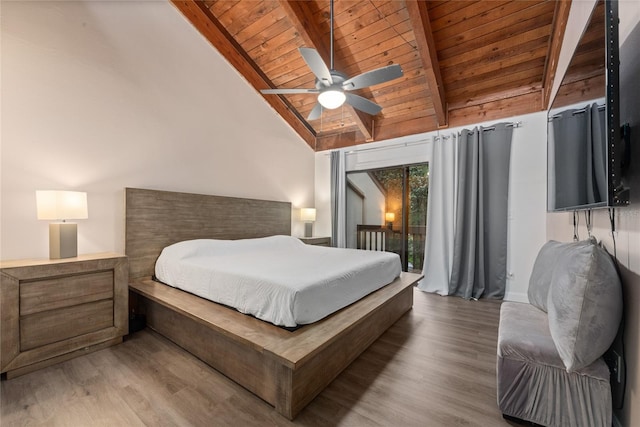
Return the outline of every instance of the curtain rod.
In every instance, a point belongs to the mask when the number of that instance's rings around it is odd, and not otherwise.
[[[394,149],[400,147],[398,146],[407,147],[417,145],[429,142],[429,138],[425,138],[417,141],[407,142],[400,144],[394,144],[387,146],[382,147],[378,147],[362,148],[364,149],[346,151],[345,154],[352,154],[358,152],[372,151]],[[518,128],[523,127],[522,121],[512,122],[506,124],[507,128],[508,127]],[[495,126],[491,126],[493,127],[483,128],[483,131],[488,131],[495,130]],[[436,139],[442,137],[439,135],[437,135],[432,138]],[[329,156],[331,154],[326,152],[325,156]],[[448,135],[443,136],[444,139],[450,136]]]
[[[560,118],[565,111],[568,111],[566,110],[559,113],[548,118],[548,122],[552,121],[554,119]],[[579,109],[572,112],[572,115],[576,115],[581,114],[586,112],[586,106],[585,108]],[[606,105],[607,104],[597,105],[598,111],[602,111],[606,109]]]
[[[357,150],[351,150],[344,153],[346,154],[351,154],[356,152],[373,151],[381,150],[394,149],[400,147],[407,147],[411,146],[418,145],[429,142],[429,139],[421,139],[417,141],[406,142],[399,144],[393,144],[388,146],[378,147],[373,147],[365,148]]]
[[[523,126],[521,121],[517,122],[515,122],[507,123],[506,126],[507,127],[519,128]],[[485,131],[491,131],[496,129],[495,125],[490,127],[484,128],[481,130]]]
[[[519,122],[511,122],[506,124],[506,127],[510,127],[517,128],[523,127],[523,125],[521,121],[517,121]],[[452,134],[448,134],[446,135],[442,135],[444,136],[438,135],[437,135],[432,138],[436,139],[440,138],[445,139],[449,138]],[[481,129],[484,131],[492,131],[496,129],[495,124],[494,126],[488,127]],[[456,133],[459,135],[460,133],[461,132]]]

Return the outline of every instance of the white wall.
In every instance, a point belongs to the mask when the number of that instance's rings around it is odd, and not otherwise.
[[[294,208],[314,205],[314,153],[169,2],[56,1],[2,2],[1,20],[2,52],[1,207],[0,258],[48,257],[48,222],[36,220],[35,189],[68,189],[88,192],[89,220],[79,220],[79,252],[124,251],[124,186],[291,201]],[[302,235],[304,226],[292,214],[293,234]]]
[[[346,214],[345,218],[346,228],[346,239],[345,248],[357,248],[357,225],[363,223],[364,211],[364,199],[355,191],[351,185],[347,185],[346,192]]]
[[[385,214],[386,197],[370,176],[365,172],[360,173],[351,173],[347,175],[346,218],[346,248],[357,248],[358,239],[357,230],[357,226],[362,224],[369,225],[384,225]],[[357,193],[352,188],[352,186],[357,189]]]
[[[508,271],[505,300],[526,301],[529,276],[538,251],[545,241],[546,214],[546,112],[513,117],[502,121],[522,122],[522,127],[514,129],[512,145],[510,184],[508,255],[507,265]],[[439,132],[432,132],[345,149],[347,170],[360,170],[430,161],[431,153],[430,140]],[[327,152],[318,152],[316,156],[316,180],[315,184],[316,208],[323,214],[316,224],[316,230],[319,235],[330,235],[330,160]],[[439,133],[457,132],[463,128],[453,128]],[[478,125],[490,125],[496,122],[485,122]],[[465,126],[472,129],[476,125]]]
[[[317,215],[313,233],[318,236],[332,236],[331,217],[331,197],[330,184],[331,178],[330,157],[328,152],[317,152],[315,155],[315,203]]]
[[[368,225],[385,225],[385,207],[386,200],[385,196],[369,175],[366,173],[352,173],[348,175],[348,180],[352,182],[365,196],[363,218],[361,223]]]

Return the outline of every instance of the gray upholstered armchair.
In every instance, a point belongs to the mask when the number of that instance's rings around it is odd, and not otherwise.
[[[545,244],[539,252],[531,275],[528,293],[530,304],[504,302],[501,311],[497,355],[497,383],[499,408],[505,415],[547,426],[610,426],[612,421],[612,407],[609,370],[602,357],[614,339],[620,323],[622,311],[622,288],[617,271],[610,255],[593,241],[562,243],[552,241]]]

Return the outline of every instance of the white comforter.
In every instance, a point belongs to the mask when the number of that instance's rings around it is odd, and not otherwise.
[[[194,240],[181,242],[164,248],[156,263],[155,272],[157,279],[164,283],[219,303],[233,307],[239,311],[280,326],[292,327],[317,321],[393,281],[402,272],[399,256],[393,253],[331,248],[307,245],[292,236],[273,236],[264,238],[240,240]]]

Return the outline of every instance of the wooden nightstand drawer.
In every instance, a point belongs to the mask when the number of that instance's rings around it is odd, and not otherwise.
[[[113,326],[113,300],[110,299],[42,312],[22,317],[20,321],[20,350],[23,351],[60,341]]]
[[[90,302],[113,298],[113,289],[114,281],[113,270],[83,274],[75,276],[39,280],[22,283],[20,287],[20,315],[23,316],[44,311],[67,307]]]

